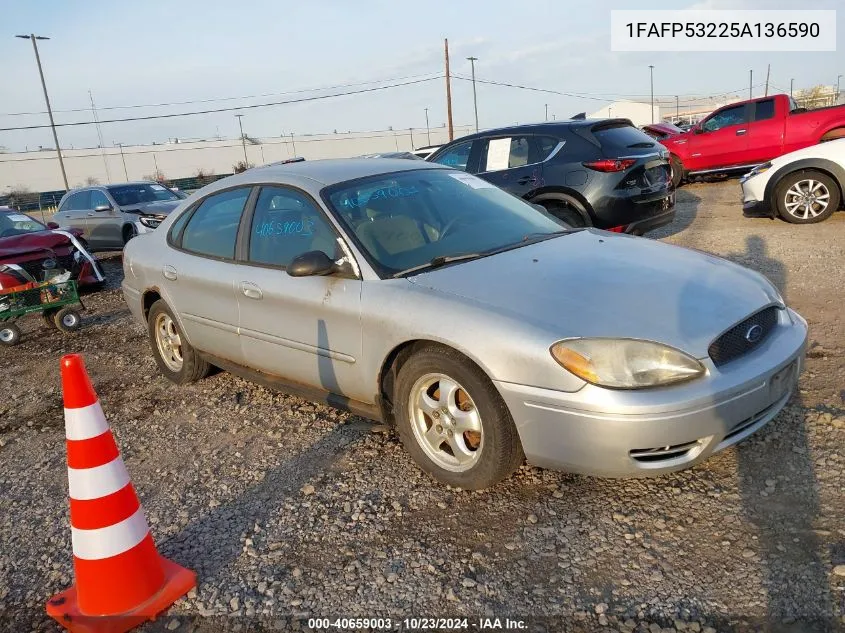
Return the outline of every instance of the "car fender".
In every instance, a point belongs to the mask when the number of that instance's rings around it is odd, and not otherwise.
[[[576,209],[590,227],[594,222],[594,213],[591,206],[580,192],[563,187],[558,187],[553,190],[541,189],[538,193],[534,193],[526,200],[534,204],[541,204],[545,201],[565,201],[567,197],[575,200],[584,210]]]
[[[835,162],[828,159],[820,158],[807,158],[788,163],[776,169],[774,173],[769,177],[764,192],[764,200],[771,200],[777,186],[782,179],[792,173],[803,170],[812,169],[824,172],[833,178],[837,182],[841,194],[845,194],[845,168]]]

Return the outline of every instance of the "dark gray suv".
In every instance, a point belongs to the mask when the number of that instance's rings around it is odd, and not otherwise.
[[[674,192],[671,182],[671,170],[666,149],[625,119],[590,120],[586,119],[523,125],[491,130],[461,138],[441,148],[427,160],[472,173],[526,200],[543,206],[556,217],[575,227],[592,226],[603,229],[640,235],[672,221],[674,217]]]

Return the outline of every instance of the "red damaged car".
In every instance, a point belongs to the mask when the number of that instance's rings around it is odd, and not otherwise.
[[[0,207],[0,290],[35,282],[46,281],[66,271],[82,286],[101,284],[105,278],[99,263],[88,250],[80,230],[61,230],[53,223],[45,225],[31,217],[8,207]]]

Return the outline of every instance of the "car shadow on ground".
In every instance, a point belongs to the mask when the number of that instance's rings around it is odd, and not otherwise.
[[[827,552],[818,527],[823,515],[818,496],[819,487],[811,453],[801,394],[796,385],[788,404],[776,418],[748,438],[736,444],[736,473],[742,509],[742,518],[756,529],[756,547],[732,552],[733,556],[746,558],[757,564],[760,573],[761,591],[765,593],[765,618],[737,613],[735,619],[723,622],[719,631],[765,630],[774,633],[818,633],[841,630],[831,597],[829,578],[831,559],[836,557],[836,551]],[[784,263],[768,256],[766,239],[753,234],[746,239],[746,251],[727,254],[726,259],[763,273],[786,297],[789,273]],[[705,280],[690,281],[688,299],[693,300],[696,291]],[[726,429],[736,421],[725,420]]]
[[[676,189],[675,217],[671,223],[648,233],[645,236],[652,239],[660,239],[672,236],[682,232],[689,228],[693,223],[698,213],[701,198],[687,188],[683,188]]]

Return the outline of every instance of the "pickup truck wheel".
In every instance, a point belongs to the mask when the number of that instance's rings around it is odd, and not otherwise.
[[[783,177],[775,189],[776,205],[778,212],[783,219],[790,223],[805,224],[821,222],[828,217],[839,207],[840,199],[840,193],[837,183],[827,174],[814,170],[802,170]]]
[[[671,174],[671,179],[673,188],[678,188],[682,183],[684,176],[684,169],[683,164],[677,156],[672,155],[670,158]]]

